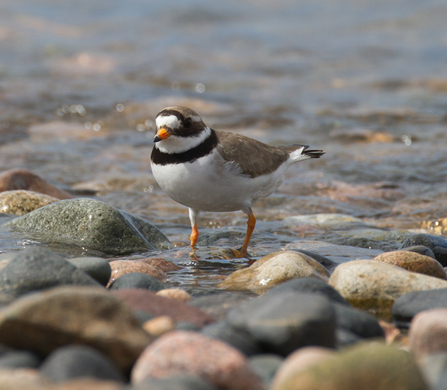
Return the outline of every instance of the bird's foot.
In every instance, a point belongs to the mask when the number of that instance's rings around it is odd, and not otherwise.
[[[235,258],[246,258],[250,257],[246,249],[242,248],[240,248],[240,250],[233,249],[231,248],[230,250]]]

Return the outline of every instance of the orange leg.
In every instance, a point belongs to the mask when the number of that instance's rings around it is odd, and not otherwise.
[[[250,212],[249,216],[248,214],[247,229],[246,234],[243,245],[240,251],[239,251],[232,249],[232,251],[236,258],[240,258],[247,257],[247,249],[253,232],[255,228],[256,222],[256,218],[252,212]]]
[[[192,233],[191,231],[190,240],[191,246],[193,249],[196,245],[198,239],[199,233],[197,225],[195,224],[192,228]]]

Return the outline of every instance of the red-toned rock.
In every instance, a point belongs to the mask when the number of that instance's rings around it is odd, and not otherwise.
[[[162,316],[170,316],[175,323],[182,322],[187,322],[192,323],[200,327],[202,327],[215,321],[215,319],[203,311],[180,301],[155,295],[156,294],[148,290],[140,289],[122,289],[111,291],[113,295],[123,301],[134,310],[140,311],[144,311],[155,317]]]
[[[73,197],[66,192],[50,184],[30,171],[23,169],[11,169],[0,174],[0,192],[14,190],[25,190],[32,191],[48,195],[60,199],[70,199]]]
[[[174,271],[182,269],[181,268],[171,261],[168,260],[163,258],[149,258],[140,260],[138,261],[151,265],[163,271],[163,272],[167,272]]]
[[[251,369],[247,358],[239,351],[227,344],[219,340],[211,338],[195,332],[179,331],[172,331],[160,337],[145,349],[135,364],[131,374],[132,383],[138,383],[147,378],[162,378],[180,374],[192,374],[200,377],[222,390],[262,390],[264,387],[261,381]]]
[[[410,343],[412,352],[416,359],[419,359],[429,354],[433,354],[447,351],[447,308],[440,308],[421,312],[414,317],[412,321],[409,333]]]
[[[109,263],[111,268],[111,275],[108,286],[114,281],[120,277],[126,274],[131,273],[141,273],[149,275],[160,281],[165,280],[165,275],[163,271],[157,268],[152,265],[136,260],[117,260]]]

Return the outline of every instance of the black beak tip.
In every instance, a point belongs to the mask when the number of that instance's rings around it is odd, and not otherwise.
[[[156,143],[162,140],[158,135],[155,135],[153,141],[155,143]]]

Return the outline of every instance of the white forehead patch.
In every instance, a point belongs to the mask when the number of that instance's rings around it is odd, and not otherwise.
[[[159,128],[165,126],[173,130],[175,129],[179,129],[181,126],[181,124],[178,118],[174,115],[170,115],[168,116],[158,116],[156,119],[156,127]]]

